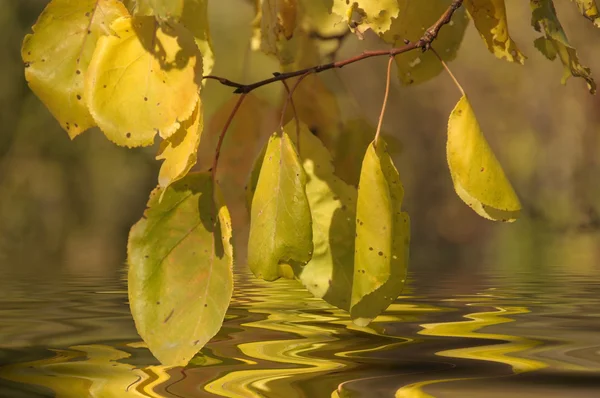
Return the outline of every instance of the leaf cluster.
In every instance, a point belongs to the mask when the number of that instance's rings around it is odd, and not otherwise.
[[[411,220],[403,208],[404,190],[391,154],[399,145],[383,137],[362,119],[343,121],[335,95],[317,74],[374,56],[392,55],[399,80],[404,85],[418,84],[437,76],[456,55],[468,24],[472,20],[490,53],[501,59],[522,65],[526,58],[510,35],[504,0],[329,0],[256,0],[249,48],[274,57],[281,67],[272,78],[248,85],[210,75],[215,63],[210,34],[207,0],[51,0],[22,44],[26,81],[72,139],[95,125],[115,144],[129,147],[150,146],[160,137],[156,159],[162,160],[157,189],[152,193],[144,217],[131,229],[128,247],[130,305],[138,331],[156,357],[165,365],[185,365],[220,330],[233,290],[233,264],[243,250],[236,243],[247,245],[247,264],[256,277],[271,281],[282,277],[298,279],[313,295],[348,312],[357,325],[365,326],[398,298],[407,280]],[[448,119],[447,160],[456,194],[478,214],[490,220],[515,221],[521,208],[516,194],[480,128],[468,98],[461,87],[462,96]],[[535,40],[535,47],[551,60],[558,58],[564,66],[563,83],[571,76],[584,78],[591,93],[597,89],[589,69],[582,65],[559,20],[552,0],[530,0],[533,28],[542,35]],[[360,39],[369,33],[392,48],[322,65],[323,60],[335,58],[341,42],[352,33]],[[226,103],[205,126],[203,103],[206,78],[237,89],[237,101]],[[269,83],[284,83],[286,94],[277,108],[264,103],[250,92]],[[594,0],[573,0],[584,17],[600,28],[600,15]],[[190,172],[197,162],[205,166],[203,172]],[[246,233],[247,241],[235,238]]]

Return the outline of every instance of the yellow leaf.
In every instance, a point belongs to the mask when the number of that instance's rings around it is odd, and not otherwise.
[[[390,29],[393,19],[397,17],[401,9],[398,0],[356,0],[352,1],[346,0],[333,0],[332,12],[344,17],[350,21],[354,10],[356,11],[363,17],[359,24],[365,26],[360,31],[365,31],[365,28],[369,28],[378,34],[383,33]]]
[[[273,134],[268,143],[251,206],[251,219],[248,248],[248,265],[256,277],[269,281],[278,279],[285,270],[279,267],[280,263],[307,263],[311,258],[313,250],[312,222],[310,209],[306,193],[307,176],[301,164],[296,148],[284,130],[281,135]]]
[[[203,61],[203,74],[206,75],[210,74],[214,65],[214,56],[211,43],[208,16],[208,0],[138,0],[136,2],[134,15],[145,16],[149,16],[153,15],[162,20],[170,20],[180,23],[188,29],[194,36],[197,45],[202,55]]]
[[[448,126],[447,156],[449,167],[456,192],[461,199],[482,217],[492,220],[512,222],[518,217],[521,207],[518,197],[507,178],[500,164],[492,151],[481,130],[467,97],[463,95],[450,115]]]
[[[159,187],[165,188],[174,182],[184,177],[192,167],[196,164],[197,158],[197,151],[203,126],[202,119],[202,111],[200,101],[192,116],[186,121],[182,123],[178,131],[161,143],[156,160],[164,160],[159,173]]]
[[[405,284],[409,257],[410,219],[407,213],[401,210],[404,193],[399,174],[388,153],[385,141],[380,138],[377,145],[370,143],[362,163],[357,203],[354,269],[350,313],[354,323],[360,326],[365,326],[374,318],[387,308],[400,294]]]
[[[509,35],[508,25],[505,4],[505,0],[466,0],[465,5],[477,29],[484,40],[489,50],[497,57],[501,59],[504,58],[511,62],[524,63],[525,58]]]
[[[398,0],[400,7],[398,18],[394,19],[390,30],[381,36],[386,42],[391,43],[396,47],[404,45],[403,40],[407,39],[414,42],[420,39],[428,28],[434,24],[437,20],[448,8],[449,0],[428,0],[426,6],[423,1],[403,0]],[[401,82],[406,85],[417,84],[428,80],[438,75],[444,69],[433,53],[429,52],[412,51],[398,55],[394,58],[398,68],[398,75]],[[451,23],[444,25],[435,41],[432,45],[444,61],[451,61],[455,58],[469,21],[464,8],[460,7],[453,15]]]
[[[26,36],[23,43],[22,56],[26,66],[25,75],[31,89],[37,95],[72,138],[95,125],[94,121],[87,108],[84,90],[84,78],[95,47],[99,37],[109,33],[108,27],[115,19],[128,15],[127,9],[117,0],[84,0],[80,1],[62,0],[53,0],[46,7],[33,27],[33,33]]]
[[[85,92],[87,96],[89,109],[96,122],[110,140],[117,144],[131,147],[151,145],[157,132],[163,138],[167,138],[178,130],[181,123],[190,117],[198,102],[202,75],[202,62],[201,55],[190,32],[176,23],[164,24],[159,26],[153,17],[118,18],[111,26],[113,35],[100,38],[93,56],[85,82]]]

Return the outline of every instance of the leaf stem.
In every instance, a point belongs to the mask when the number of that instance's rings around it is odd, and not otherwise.
[[[459,90],[463,96],[466,96],[464,89],[462,87],[455,76],[450,69],[446,63],[432,47],[431,49],[430,49],[433,53],[439,60],[442,64],[445,69],[452,79]]]
[[[235,115],[239,109],[246,96],[246,93],[243,93],[238,99],[221,132],[219,136],[216,148],[212,166],[211,171],[213,182],[216,183],[216,176],[218,163],[220,156],[221,148],[227,131]]]
[[[285,106],[287,106],[287,101],[289,101],[291,105],[293,110],[296,127],[296,146],[299,153],[300,151],[300,122],[298,117],[297,112],[293,99],[293,92],[285,80],[282,80],[282,83],[284,86],[288,95],[286,102],[282,111],[280,124],[283,129],[283,121],[285,113]],[[295,84],[294,90],[296,86]]]
[[[414,42],[405,41],[405,45],[403,46],[386,50],[366,51],[361,54],[355,56],[344,60],[318,65],[312,67],[286,73],[274,72],[273,77],[249,84],[238,83],[222,77],[210,75],[203,76],[203,79],[210,79],[218,81],[220,84],[235,88],[234,93],[239,94],[246,94],[258,88],[274,82],[281,81],[311,73],[317,73],[336,68],[341,68],[345,66],[368,58],[387,55],[392,56],[418,49],[425,51],[429,50],[432,42],[436,39],[441,28],[450,22],[453,15],[462,5],[463,0],[452,0],[451,4],[435,23],[430,27],[418,41]]]
[[[381,130],[383,120],[387,105],[389,94],[391,82],[391,71],[394,59],[394,56],[390,56],[389,58],[387,70],[386,88],[383,102],[376,132],[374,140],[374,146],[377,146]]]
[[[290,90],[285,80],[282,80],[286,89],[288,93],[288,96],[284,105],[282,109],[280,121],[280,130],[283,130],[283,126],[284,120],[288,105],[288,103],[291,103],[296,121],[297,145],[299,152],[299,136],[300,132],[299,121],[296,113],[296,109],[293,100],[293,95],[295,91],[304,78],[313,73],[314,72],[307,72],[300,76]]]

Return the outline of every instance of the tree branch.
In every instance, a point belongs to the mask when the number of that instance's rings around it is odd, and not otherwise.
[[[418,49],[426,51],[430,48],[431,44],[437,37],[441,28],[450,22],[453,15],[462,5],[463,0],[453,0],[450,6],[432,26],[426,30],[424,35],[417,42],[409,42],[407,39],[404,46],[395,48],[388,50],[366,51],[361,54],[348,59],[315,66],[295,71],[283,73],[277,72],[273,73],[273,77],[249,84],[243,84],[235,82],[225,78],[209,75],[202,78],[216,80],[223,85],[235,88],[234,94],[246,94],[258,88],[274,82],[282,81],[307,74],[318,73],[328,70],[342,67],[368,58],[380,56],[392,56]]]

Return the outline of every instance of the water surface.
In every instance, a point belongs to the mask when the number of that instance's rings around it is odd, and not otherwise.
[[[185,369],[161,367],[138,338],[127,305],[126,285],[122,277],[98,278],[63,275],[50,278],[23,278],[5,274],[0,281],[0,397],[196,397],[213,396],[242,397],[505,397],[508,393],[515,397],[600,397],[600,280],[554,268],[544,271],[543,278],[529,273],[502,274],[484,269],[472,282],[459,289],[448,273],[413,273],[405,294],[367,328],[353,326],[346,314],[309,295],[297,282],[284,280],[273,283],[260,282],[244,272],[236,275],[236,291],[222,330]]]

